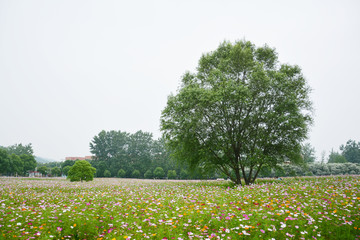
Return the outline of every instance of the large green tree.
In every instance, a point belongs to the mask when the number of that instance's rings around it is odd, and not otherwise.
[[[151,166],[152,160],[154,156],[154,141],[152,138],[152,134],[147,132],[139,131],[133,134],[119,131],[101,131],[98,135],[94,137],[90,144],[90,152],[95,155],[95,160],[93,164],[99,171],[97,172],[97,176],[103,176],[104,169],[109,169],[112,176],[116,176],[118,171],[121,169],[126,169],[128,177],[131,177],[134,170],[139,170],[142,176]]]
[[[28,171],[32,171],[36,169],[37,163],[34,156],[32,155],[25,154],[21,154],[20,157],[23,162],[23,168],[24,174],[25,176]]]
[[[80,161],[76,161],[74,165],[72,166],[68,172],[67,178],[70,179],[71,182],[76,181],[92,181],[96,170],[94,167],[92,167],[90,163],[85,160],[78,160]]]
[[[0,148],[0,174],[4,175],[8,174],[8,172],[10,164],[10,158],[8,153],[6,149],[4,148]]]
[[[360,163],[360,142],[357,142],[353,140],[348,140],[346,144],[341,146],[340,149],[342,151],[342,155],[345,157],[348,162],[356,163]]]
[[[173,152],[175,157],[188,161],[192,166],[214,166],[224,173],[237,184],[242,184],[241,178],[248,184],[253,183],[262,167],[275,165],[289,159],[294,162],[301,161],[301,142],[306,139],[309,125],[312,121],[311,102],[309,98],[310,89],[298,66],[293,66],[279,63],[275,50],[267,46],[257,47],[249,41],[238,41],[233,44],[229,42],[223,42],[215,51],[202,55],[196,73],[186,73],[182,78],[181,86],[177,94],[169,96],[166,108],[162,111],[161,122],[161,128],[166,139]]]
[[[22,175],[24,170],[24,164],[21,158],[17,155],[13,153],[9,155],[9,166],[8,170],[11,176],[12,175]]]
[[[33,156],[34,152],[33,151],[32,144],[30,143],[26,145],[22,145],[21,143],[19,144],[15,144],[7,147],[7,149],[9,154],[15,154],[19,156],[23,154],[29,155]]]
[[[99,171],[97,173],[97,177],[104,177],[104,171],[109,168],[113,176],[116,176],[117,172],[120,168],[126,168],[127,162],[126,160],[127,156],[127,152],[129,145],[129,134],[125,132],[117,131],[106,131],[102,130],[97,136],[96,135],[90,143],[90,149],[91,153],[95,155],[94,164]]]

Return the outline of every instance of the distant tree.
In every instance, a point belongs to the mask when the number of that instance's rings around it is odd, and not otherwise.
[[[75,163],[75,161],[73,160],[66,160],[61,164],[61,168],[63,168],[67,166],[71,166],[70,167],[74,165]]]
[[[61,174],[61,169],[58,167],[53,167],[51,170],[52,177],[53,176],[57,177],[55,176],[60,176]]]
[[[167,177],[169,179],[176,179],[177,175],[175,170],[168,170]]]
[[[180,89],[176,95],[169,96],[166,108],[162,111],[161,124],[162,132],[173,152],[173,156],[180,160],[188,162],[192,167],[201,166],[214,166],[225,174],[236,184],[242,184],[242,177],[246,184],[253,183],[262,167],[267,166],[274,167],[288,159],[294,162],[301,162],[301,143],[306,139],[309,125],[312,121],[312,113],[311,102],[309,98],[310,89],[298,66],[279,64],[277,54],[274,49],[267,46],[257,47],[249,41],[239,41],[234,44],[227,42],[222,43],[215,51],[203,55],[199,61],[196,74],[188,73],[183,75]]]
[[[9,172],[14,175],[22,175],[24,170],[23,166],[24,167],[22,159],[17,155],[13,153],[13,154],[10,155],[10,161],[9,168]]]
[[[0,148],[0,174],[7,175],[10,165],[10,158],[8,153],[6,149],[2,148]]]
[[[315,153],[315,148],[310,145],[312,144],[308,143],[304,143],[306,144],[302,145],[301,153],[303,157],[304,162],[307,163],[314,163],[316,158]]]
[[[110,171],[106,169],[104,172],[104,177],[108,178],[111,177],[111,172]]]
[[[132,173],[132,177],[135,178],[140,178],[140,174],[141,175],[139,170],[137,170],[135,169]]]
[[[34,152],[33,151],[32,144],[30,143],[26,145],[22,145],[21,143],[19,144],[15,144],[7,147],[7,149],[9,154],[15,154],[19,156],[23,154],[29,155],[33,155]]]
[[[150,168],[151,164],[152,151],[153,143],[152,134],[147,132],[139,131],[135,133],[130,135],[129,138],[129,145],[127,150],[128,158],[128,162],[131,163],[131,167],[138,170],[143,173],[148,169]]]
[[[25,154],[21,154],[20,157],[23,163],[24,176],[28,171],[34,171],[37,165],[37,163],[34,156],[32,155]]]
[[[187,173],[189,172],[184,169],[181,169],[180,174],[180,178],[183,179],[187,179],[189,174]]]
[[[337,152],[332,151],[329,156],[328,164],[329,163],[346,163],[347,161],[345,157]]]
[[[67,178],[70,179],[71,182],[76,181],[92,181],[95,173],[96,173],[96,169],[92,167],[90,163],[84,160],[78,160],[80,161],[76,161],[74,165],[69,170]]]
[[[125,156],[127,151],[129,134],[125,132],[117,131],[106,131],[102,130],[97,136],[96,135],[90,143],[90,149],[91,153],[95,155],[95,160],[104,161],[107,165],[111,165],[111,161],[119,158]]]
[[[151,179],[153,176],[153,172],[149,169],[145,172],[144,177],[144,178],[149,179]]]
[[[164,170],[162,169],[164,168],[158,167],[154,170],[153,174],[155,178],[164,178],[165,174]]]
[[[39,173],[40,172],[43,176],[46,176],[48,171],[48,168],[46,166],[42,166],[37,169]]]
[[[354,140],[348,140],[346,144],[341,146],[340,149],[342,152],[342,156],[344,156],[348,162],[355,163],[360,163],[360,142],[356,143]]]
[[[67,176],[69,171],[71,167],[71,166],[68,165],[62,168],[62,174],[66,176]]]
[[[117,174],[118,177],[120,178],[124,178],[126,175],[126,173],[124,169],[120,169]]]

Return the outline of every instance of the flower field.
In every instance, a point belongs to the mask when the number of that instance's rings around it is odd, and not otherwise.
[[[281,181],[260,180],[257,184],[243,187],[230,187],[230,183],[223,181],[175,181],[115,179],[96,179],[92,182],[85,183],[72,183],[62,179],[0,178],[0,239],[148,239],[322,239],[360,239],[360,176],[344,176],[342,177],[287,178]]]

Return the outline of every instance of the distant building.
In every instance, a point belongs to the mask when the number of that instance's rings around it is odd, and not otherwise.
[[[91,160],[95,157],[93,156],[86,156],[84,157],[66,157],[65,160],[73,160],[71,161],[80,160]]]

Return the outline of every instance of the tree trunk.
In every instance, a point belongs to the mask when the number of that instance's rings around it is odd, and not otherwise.
[[[240,169],[235,169],[236,181],[236,185],[242,185],[240,171]]]

